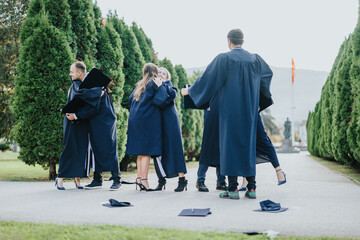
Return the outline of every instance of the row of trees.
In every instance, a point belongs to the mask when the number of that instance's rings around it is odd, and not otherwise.
[[[360,166],[360,92],[360,19],[354,31],[343,43],[336,58],[331,71],[325,84],[322,89],[321,99],[316,105],[314,112],[310,112],[308,116],[307,127],[308,145],[308,149],[311,154],[328,159],[332,159],[344,164]]]
[[[21,0],[5,0],[1,9],[9,9],[1,12],[2,19],[1,30],[6,36],[0,36],[1,52],[8,51],[11,44],[12,62],[1,65],[1,104],[4,109],[0,109],[0,137],[15,140],[20,146],[20,158],[29,165],[40,164],[45,168],[49,168],[49,177],[53,180],[56,176],[56,165],[62,149],[62,125],[63,117],[59,110],[66,102],[68,90],[71,84],[68,74],[70,65],[77,60],[84,61],[88,69],[95,66],[99,68],[112,79],[111,94],[117,116],[117,130],[119,159],[121,159],[121,170],[126,170],[128,163],[134,160],[129,156],[125,156],[128,109],[128,98],[134,88],[136,82],[141,79],[143,65],[148,61],[167,68],[171,74],[173,85],[180,89],[183,85],[192,83],[200,73],[191,78],[187,77],[185,70],[181,65],[174,66],[168,58],[158,60],[151,41],[136,23],[129,26],[113,12],[109,12],[105,20],[102,16],[99,7],[90,0],[33,0],[29,1]],[[185,153],[188,159],[199,157],[202,135],[203,123],[203,111],[185,111],[181,105],[181,97],[177,96],[176,102],[181,122]],[[18,29],[18,33],[13,35],[7,34],[14,28]],[[9,99],[12,94],[11,113],[9,109]],[[17,24],[6,24],[10,19]],[[9,58],[1,61],[10,61]]]

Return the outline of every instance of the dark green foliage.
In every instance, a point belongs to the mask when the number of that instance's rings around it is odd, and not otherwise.
[[[334,159],[339,162],[348,165],[359,166],[360,160],[360,115],[359,111],[360,107],[360,99],[359,95],[360,87],[360,18],[358,24],[353,33],[343,42],[328,78],[322,90],[321,98],[315,108],[314,112],[309,113],[307,125],[308,139],[308,149],[311,154],[328,159]]]
[[[112,23],[115,29],[120,36],[122,43],[122,49],[124,56],[123,72],[125,76],[125,81],[123,89],[124,93],[122,101],[122,106],[127,109],[129,109],[128,103],[128,99],[134,88],[136,83],[141,79],[142,75],[142,69],[145,63],[145,61],[143,57],[136,37],[132,30],[125,24],[124,20],[118,18],[117,13],[113,14],[110,12],[108,16],[108,22]]]
[[[10,110],[10,99],[14,91],[14,80],[16,72],[16,64],[17,66],[20,44],[19,38],[21,26],[25,17],[28,8],[29,0],[4,0],[0,2],[0,54],[1,58],[0,59],[0,138],[12,139],[11,131],[13,123],[13,116]]]
[[[351,94],[351,88],[350,77],[349,73],[352,61],[352,47],[350,43],[352,38],[350,37],[345,45],[344,51],[339,61],[338,69],[335,82],[334,83],[334,92],[335,96],[334,103],[333,122],[332,127],[333,132],[332,137],[332,143],[333,155],[336,160],[343,163],[351,163],[351,156],[349,146],[347,140],[346,131],[348,127],[350,121],[351,113],[351,109],[353,101]]]
[[[146,36],[144,32],[141,28],[139,28],[135,22],[133,22],[131,28],[131,29],[134,33],[136,37],[140,48],[145,61],[148,62],[153,62],[154,64],[154,60],[153,58],[155,54],[153,49],[149,46],[146,40]]]
[[[51,25],[46,15],[42,14],[27,19],[27,21],[33,21],[37,27],[33,29],[28,38],[21,42],[20,59],[18,66],[18,75],[15,81],[16,86],[14,100],[15,125],[14,130],[15,139],[19,144],[21,148],[19,157],[26,163],[30,165],[40,164],[45,167],[50,167],[50,179],[54,179],[56,175],[55,165],[62,150],[62,139],[63,133],[62,129],[63,117],[59,110],[66,102],[68,89],[71,83],[68,76],[69,68],[73,60],[66,36],[59,30]]]
[[[70,11],[72,32],[76,35],[74,35],[76,45],[72,47],[73,52],[77,60],[82,61],[86,64],[87,68],[90,69],[96,65],[96,61],[95,57],[97,52],[96,47],[97,40],[93,4],[91,0],[72,0],[67,2],[70,4]]]

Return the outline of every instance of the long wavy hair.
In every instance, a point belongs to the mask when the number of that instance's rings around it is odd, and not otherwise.
[[[137,82],[135,86],[136,86],[135,91],[133,96],[134,100],[139,101],[142,94],[146,89],[146,85],[153,79],[158,76],[158,68],[155,64],[151,63],[146,63],[148,64],[145,64],[142,70],[142,79],[138,82]]]

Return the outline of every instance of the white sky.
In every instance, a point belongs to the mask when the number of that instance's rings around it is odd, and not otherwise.
[[[97,0],[98,4],[102,11],[104,18],[109,10],[117,10],[119,17],[124,18],[129,26],[133,20],[143,28],[147,36],[152,40],[154,48],[160,59],[166,57],[171,60],[174,65],[181,64],[186,68],[207,66],[217,54],[228,51],[226,37],[227,33],[234,28],[240,28],[244,32],[245,38],[244,49],[261,55],[269,65],[276,67],[291,67],[291,58],[293,57],[297,69],[306,69],[330,71],[341,44],[348,35],[353,32],[357,22],[358,14],[358,0],[180,0]]]

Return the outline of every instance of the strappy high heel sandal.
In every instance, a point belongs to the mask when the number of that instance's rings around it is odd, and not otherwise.
[[[155,191],[155,190],[150,188],[146,188],[143,184],[142,181],[146,181],[149,179],[145,178],[147,179],[140,179],[139,188],[140,186],[140,191],[144,190],[145,191]]]
[[[140,182],[139,181],[141,181],[141,177],[137,177],[134,183],[135,183],[136,186],[136,190],[137,190],[138,186],[140,187]],[[140,190],[142,189],[140,188]],[[140,180],[138,181],[138,180]]]
[[[287,182],[286,177],[286,176],[285,172],[280,169],[276,170],[276,172],[282,171],[281,172],[283,173],[284,179],[285,180],[279,181],[278,180],[278,185],[281,185],[286,183]]]

